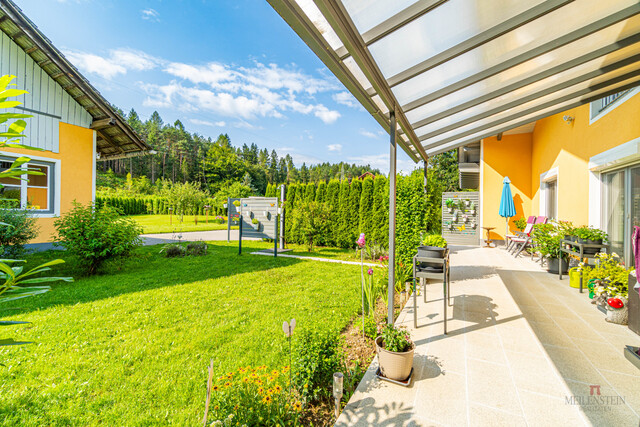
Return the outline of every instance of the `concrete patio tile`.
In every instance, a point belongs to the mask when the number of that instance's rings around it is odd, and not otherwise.
[[[440,424],[450,426],[456,426],[467,425],[466,397],[466,381],[464,375],[449,372],[438,377],[418,382],[416,385],[418,391],[414,406],[415,415],[421,415]]]
[[[602,384],[605,380],[590,363],[586,362],[585,356],[580,350],[573,348],[551,346],[545,344],[544,347],[552,362],[565,381],[569,380],[578,381],[589,384]]]
[[[528,353],[535,349],[539,348],[539,342],[534,335],[528,328],[520,327],[512,328],[505,324],[499,326],[498,331],[503,343],[505,350],[523,353]]]
[[[572,347],[573,345],[569,336],[554,323],[552,323],[529,321],[530,326],[539,341],[543,344],[548,344],[560,347]]]
[[[584,352],[586,356],[595,367],[599,370],[605,369],[611,371],[631,375],[635,375],[640,381],[640,370],[627,361],[622,351],[616,351],[615,347],[607,342],[581,339],[573,339],[577,347]],[[638,391],[640,394],[640,382]]]
[[[551,365],[547,358],[542,355],[526,354],[510,352],[506,352],[506,357],[508,361],[515,384],[518,389],[544,394],[561,399],[567,394],[568,389],[557,371]]]
[[[561,427],[570,426],[583,426],[588,425],[576,407],[571,405],[567,405],[564,400],[522,390],[521,389],[520,394],[523,409],[528,425],[533,426],[557,426]]]
[[[470,421],[469,425],[481,427],[489,426],[496,427],[510,427],[527,426],[525,419],[523,417],[489,408],[472,402],[470,405],[470,413],[469,415]]]
[[[466,352],[467,357],[480,360],[501,364],[506,366],[506,360],[501,342],[499,336],[495,335],[477,334],[474,335],[470,334],[466,336]]]
[[[576,314],[569,308],[565,305],[546,302],[541,302],[540,304],[542,309],[554,319],[560,321],[560,320],[565,321],[563,320],[579,321],[580,317]]]
[[[615,390],[619,395],[623,396],[630,407],[635,409],[636,413],[640,411],[640,371],[636,370],[639,373],[635,375],[628,375],[606,370],[602,370],[601,373],[610,384],[615,384]]]
[[[521,408],[517,395],[517,391],[512,381],[508,367],[501,365],[486,362],[477,360],[469,359],[468,364],[467,380],[469,389],[469,400],[486,406],[518,415],[522,414]]]
[[[557,321],[558,325],[569,337],[574,338],[597,340],[599,340],[603,337],[600,334],[588,325],[582,320],[578,319],[573,320],[563,319],[558,319]]]
[[[519,306],[522,313],[525,318],[530,321],[534,321],[538,323],[544,323],[553,324],[555,323],[552,317],[543,309],[538,306],[531,306],[528,305],[524,306]]]
[[[572,394],[577,397],[583,399],[584,405],[566,405],[578,408],[592,426],[638,427],[640,419],[637,414],[630,408],[627,401],[622,398],[625,398],[602,382],[598,383],[585,383],[570,381],[567,382]],[[595,392],[591,395],[591,385],[600,385],[600,396]]]

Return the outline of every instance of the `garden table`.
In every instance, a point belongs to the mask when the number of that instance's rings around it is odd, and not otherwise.
[[[449,249],[446,249],[443,258],[434,258],[415,255],[413,259],[413,291],[414,313],[414,326],[417,330],[417,292],[416,279],[437,279],[442,280],[443,284],[444,322],[444,334],[447,335],[447,306],[453,306],[450,302],[450,272]],[[426,262],[438,265],[438,267],[423,267],[418,264]],[[424,302],[427,303],[426,294],[426,280],[423,286],[423,292]]]
[[[495,227],[481,227],[486,231],[487,237],[485,241],[486,246],[484,247],[491,247],[491,243],[493,243],[492,239],[490,238],[490,234],[491,230],[495,229]]]
[[[564,239],[560,241],[560,254],[565,253],[578,257],[580,261],[585,260],[585,265],[589,265],[589,259],[597,259],[597,255],[603,248],[606,253],[609,249],[609,245],[605,244],[588,244]],[[562,280],[562,256],[560,256],[558,260],[559,270],[559,279]],[[583,278],[582,271],[580,271],[579,292],[583,293]],[[585,254],[584,251],[585,248],[594,248],[598,249],[596,253],[593,254],[589,253]]]

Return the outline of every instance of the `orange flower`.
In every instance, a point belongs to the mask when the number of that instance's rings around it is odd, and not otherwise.
[[[280,392],[282,391],[282,387],[280,385],[276,385],[274,389],[275,389],[275,391],[279,393]]]
[[[301,403],[298,401],[296,402],[295,402],[293,406],[296,411],[301,411],[302,407]]]
[[[227,381],[224,385],[227,387],[231,386],[231,382]]]
[[[267,403],[267,404],[272,402],[272,397],[269,395],[265,396],[262,400],[262,403]]]
[[[264,392],[264,388],[260,387],[258,390],[258,392],[261,396]]]
[[[213,391],[218,391],[219,389],[218,385],[214,385],[212,388]]]
[[[241,380],[245,383],[247,383],[249,380],[249,378],[245,377]]]

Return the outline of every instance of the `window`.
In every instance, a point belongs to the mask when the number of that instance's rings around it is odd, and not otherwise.
[[[545,196],[546,200],[545,207],[545,215],[550,219],[557,219],[557,179],[545,182]]]
[[[42,175],[23,175],[27,179],[7,178],[1,179],[0,183],[4,186],[0,191],[2,198],[12,200],[16,207],[24,209],[29,209],[41,214],[54,214],[54,192],[53,180],[55,167],[54,163],[33,160],[21,168],[38,172]],[[0,170],[8,169],[15,159],[4,156],[0,158]]]
[[[594,122],[614,109],[619,105],[625,102],[626,100],[640,92],[640,87],[635,87],[635,88],[623,91],[613,94],[604,97],[590,103],[590,123]]]

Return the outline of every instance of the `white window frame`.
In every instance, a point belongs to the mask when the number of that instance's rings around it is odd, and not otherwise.
[[[560,185],[560,181],[558,167],[555,167],[543,173],[540,176],[540,188],[539,211],[540,215],[547,215],[547,183],[552,181],[556,181],[556,204],[557,216],[560,217],[558,198]]]
[[[599,112],[594,115],[594,104],[600,101],[596,101],[589,103],[589,115],[590,119],[589,123],[590,125],[594,123],[598,120],[617,108],[619,106],[640,92],[640,86],[632,89],[628,90],[621,96],[616,99]]]
[[[44,212],[37,210],[30,210],[31,216],[38,218],[52,218],[60,216],[61,174],[61,160],[27,154],[19,154],[0,151],[0,156],[14,160],[21,156],[25,156],[35,161],[53,164],[54,173],[49,177],[51,185],[47,187],[49,191],[53,191],[53,201],[52,212]],[[21,195],[21,206],[26,206],[27,202],[27,181],[21,181],[22,190]],[[38,164],[38,166],[46,166],[50,169],[49,165],[44,165]],[[28,163],[22,166],[28,166]]]

